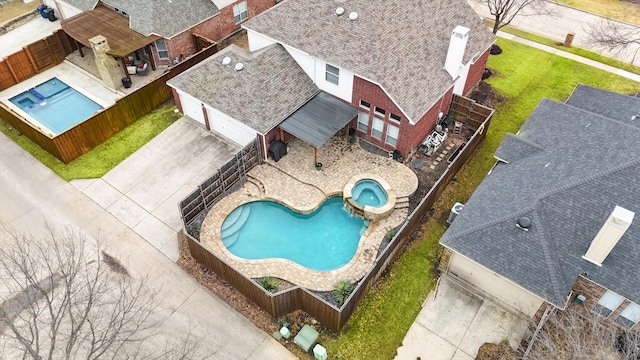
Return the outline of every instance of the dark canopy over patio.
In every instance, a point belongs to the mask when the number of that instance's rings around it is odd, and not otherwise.
[[[347,104],[342,102],[326,93],[320,92],[308,102],[287,118],[284,122],[280,124],[280,128],[298,138],[310,144],[315,148],[319,148],[357,116],[358,110]]]
[[[84,12],[70,18],[61,22],[62,30],[78,42],[87,47],[92,47],[88,40],[100,34],[106,38],[110,47],[108,54],[118,57],[123,57],[152,43],[162,37],[155,35],[145,36],[135,31],[130,29],[128,18],[114,11],[102,6],[98,6],[93,10]]]

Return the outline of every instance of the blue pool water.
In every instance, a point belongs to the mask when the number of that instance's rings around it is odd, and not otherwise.
[[[349,213],[344,209],[342,197],[334,197],[326,200],[314,213],[303,215],[291,210],[280,204],[270,201],[260,201],[244,204],[234,210],[223,222],[221,233],[222,241],[231,253],[241,258],[252,259],[283,258],[291,260],[305,267],[320,271],[326,271],[336,269],[348,263],[355,254],[361,234],[366,228],[364,220]]]
[[[352,190],[352,195],[355,200],[361,205],[365,206],[366,205],[374,207],[380,207],[386,204],[388,200],[388,196],[386,192],[380,184],[374,180],[368,179],[364,179],[356,182]]]
[[[58,79],[53,78],[8,100],[10,101],[39,122],[56,135],[62,133],[91,116],[97,111],[104,108]]]

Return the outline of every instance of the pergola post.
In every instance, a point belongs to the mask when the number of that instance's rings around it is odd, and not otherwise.
[[[128,80],[131,81],[131,79],[130,75],[128,71],[127,65],[124,57],[122,57],[120,58],[122,67],[124,70],[125,75]]]
[[[314,165],[315,167],[318,162],[317,161],[317,148],[315,147],[313,147],[314,157]]]

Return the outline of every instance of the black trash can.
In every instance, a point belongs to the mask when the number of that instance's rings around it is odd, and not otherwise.
[[[36,8],[36,9],[41,16],[46,19],[47,17],[47,13],[46,15],[45,10],[49,7],[46,5],[41,5]]]
[[[123,77],[121,80],[124,87],[125,88],[130,88],[132,83],[130,79],[126,77]]]
[[[54,10],[53,8],[48,8],[44,10],[45,15],[46,13],[46,19],[47,17],[49,21],[52,22],[56,21],[57,19],[55,15]]]

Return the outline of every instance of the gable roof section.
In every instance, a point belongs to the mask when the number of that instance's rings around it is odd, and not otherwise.
[[[494,41],[494,36],[464,0],[422,1],[353,0],[331,1],[287,0],[244,23],[243,27],[267,36],[283,44],[293,47],[336,66],[353,72],[358,76],[382,86],[411,120],[416,123],[452,85],[453,80],[444,69],[444,65],[452,31],[459,24],[471,29],[470,36],[464,58],[466,62],[486,51]],[[355,22],[348,19],[349,12],[358,12],[358,18]],[[335,16],[336,7],[344,7],[345,15]]]
[[[168,85],[192,96],[206,104],[228,115],[260,133],[264,134],[281,122],[293,112],[315,96],[320,91],[282,46],[275,44],[251,53],[235,45],[231,45],[167,82]],[[235,65],[240,62],[245,66],[242,71],[234,70]],[[223,57],[229,57],[231,61],[230,65],[222,65]]]
[[[168,38],[175,36],[219,13],[217,6],[210,0],[103,0],[104,3],[124,11],[128,14],[130,23],[130,28],[144,35],[149,35],[153,34]],[[98,1],[93,0],[63,0],[81,10],[92,10],[96,5]]]
[[[543,99],[520,129],[519,136],[510,135],[499,147],[500,156],[512,160],[507,164],[499,162],[480,185],[442,238],[441,243],[514,282],[558,307],[563,307],[578,275],[586,272],[589,279],[636,302],[640,302],[640,279],[637,275],[636,264],[640,262],[640,222],[634,222],[600,267],[581,258],[615,206],[619,205],[640,214],[640,122],[620,121],[569,105]],[[579,105],[598,103],[600,113],[615,114],[619,105],[640,106],[640,99],[582,86],[576,89],[568,103]],[[514,226],[521,216],[532,218],[532,227],[526,232]],[[512,137],[522,138],[527,144],[535,144],[539,150],[522,155],[522,144]]]

